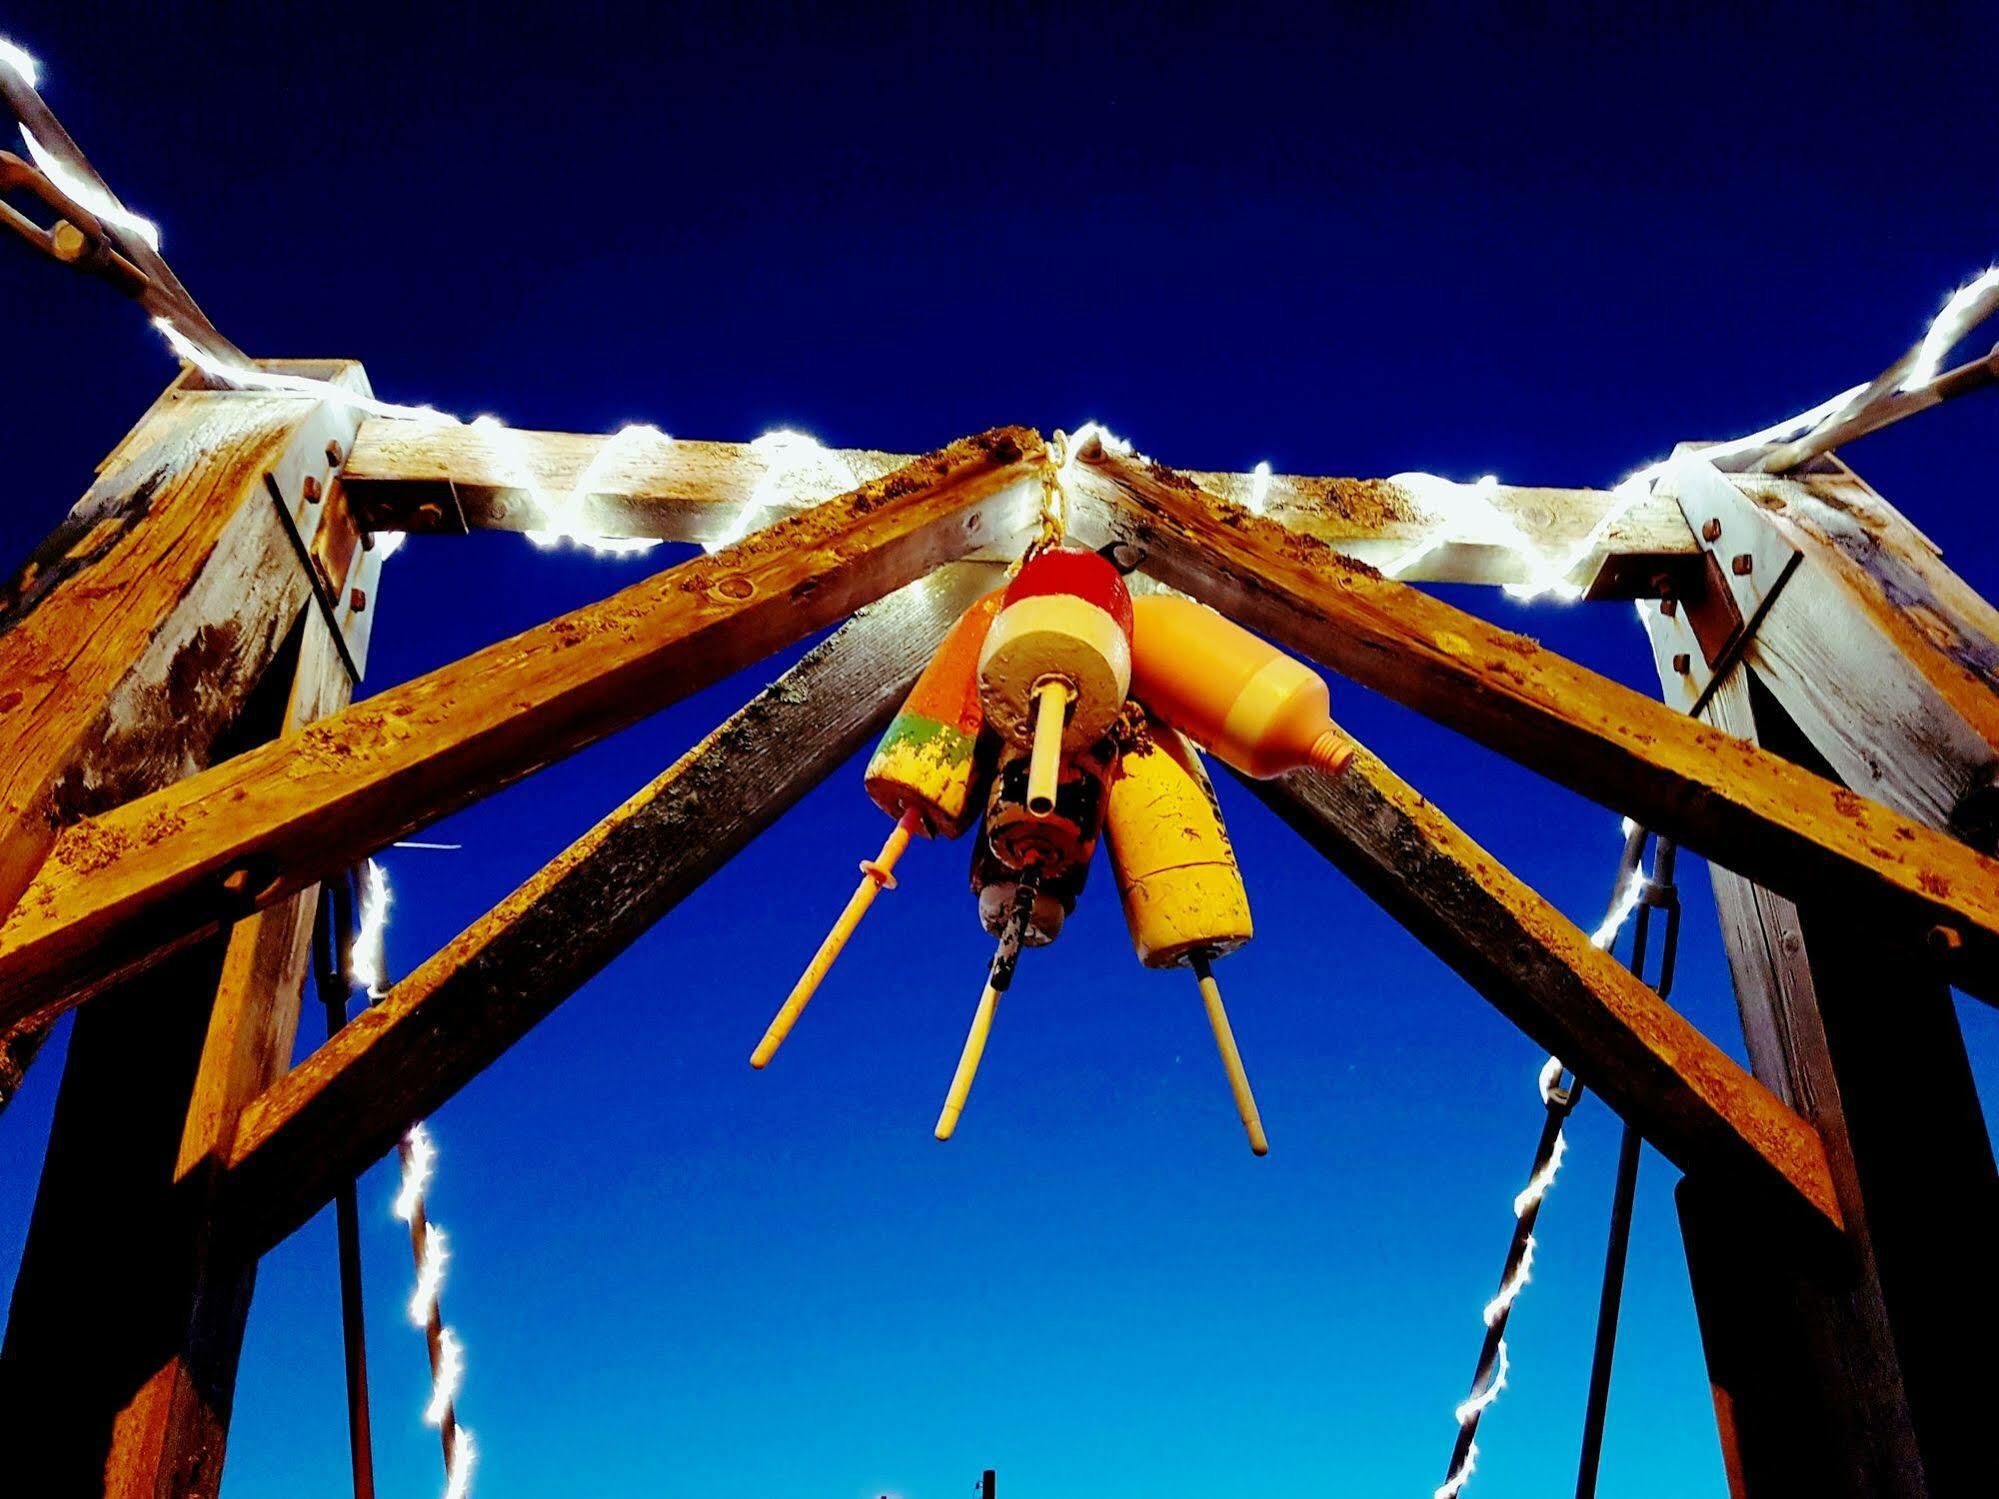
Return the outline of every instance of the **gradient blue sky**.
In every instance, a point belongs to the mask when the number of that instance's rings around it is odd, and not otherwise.
[[[1999,247],[1999,151],[1988,116],[1989,10],[1804,8],[1751,21],[1451,9],[899,7],[844,21],[814,8],[660,11],[355,4],[337,8],[13,4],[0,28],[44,59],[47,98],[129,202],[161,220],[172,262],[224,329],[258,354],[362,357],[382,395],[586,432],[646,419],[677,435],[740,439],[786,424],[836,443],[920,450],[993,423],[1105,420],[1169,463],[1603,484],[1687,438],[1736,434],[1876,372]],[[1103,869],[1058,947],[1026,958],[957,1141],[929,1137],[989,950],[963,889],[964,848],[920,847],[768,1074],[744,1058],[884,829],[849,766],[437,1116],[436,1213],[456,1249],[446,1306],[470,1353],[461,1410],[484,1452],[475,1493],[958,1499],[993,1465],[1008,1496],[1427,1494],[1439,1480],[1536,1127],[1538,1052],[1232,784],[1220,788],[1251,886],[1260,939],[1219,968],[1274,1146],[1260,1163],[1244,1147],[1190,980],[1137,968]],[[0,269],[2,554],[23,556],[173,369],[131,307],[12,251]],[[392,967],[419,961],[762,684],[774,667],[722,685],[436,829],[462,853],[393,852]],[[1515,1380],[1483,1431],[1478,1499],[1547,1494],[1572,1482],[1617,1126],[1594,1100],[1580,1112],[1512,1340]],[[341,1493],[347,1479],[330,1213],[266,1260],[244,1360],[227,1480],[237,1497]],[[1721,1492],[1720,1464],[1664,1162],[1647,1156],[1604,1468],[1606,1492],[1636,1498]],[[599,561],[490,535],[413,542],[387,569],[370,680],[392,684],[678,560]],[[1615,817],[1358,690],[1334,684],[1345,721],[1579,921],[1600,913],[1618,846]],[[1987,593],[1996,592],[1990,400],[1934,413],[1849,454]],[[390,1170],[362,1183],[380,1491],[420,1499],[439,1487]],[[1627,608],[1516,608],[1489,591],[1452,597],[1649,692],[1650,659]],[[12,1279],[58,1080],[59,1044],[0,1123],[0,1268]],[[1682,1008],[1739,1053],[1703,866],[1687,859]],[[1999,1078],[1999,1022],[1964,1012],[1981,1081]]]

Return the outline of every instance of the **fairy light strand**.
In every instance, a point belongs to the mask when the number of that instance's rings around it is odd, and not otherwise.
[[[1547,1154],[1511,1203],[1516,1223],[1526,1230],[1515,1261],[1504,1276],[1499,1290],[1485,1303],[1480,1317],[1488,1332],[1501,1327],[1530,1280],[1537,1245],[1531,1222],[1557,1179],[1569,1148],[1562,1113],[1556,1112],[1553,1134],[1547,1143]],[[1648,881],[1641,858],[1631,851],[1631,841],[1639,829],[1628,817],[1620,825],[1632,866],[1620,879],[1607,914],[1590,938],[1592,945],[1609,952],[1625,922],[1641,902]],[[1497,1341],[1492,1372],[1453,1412],[1461,1433],[1478,1421],[1505,1388],[1511,1365],[1503,1333]],[[1558,1056],[1547,1057],[1536,1078],[1537,1095],[1550,1111],[1565,1111],[1571,1099],[1560,1088],[1565,1069]],[[1434,1491],[1433,1499],[1458,1499],[1474,1471],[1479,1450],[1475,1440],[1466,1440],[1465,1449],[1444,1483]]]
[[[438,1152],[425,1123],[413,1123],[398,1146],[402,1175],[392,1206],[393,1216],[408,1225],[416,1278],[405,1310],[412,1324],[425,1333],[432,1373],[432,1388],[423,1413],[424,1421],[440,1431],[445,1457],[445,1499],[467,1499],[475,1451],[472,1434],[456,1420],[456,1400],[465,1380],[466,1360],[462,1341],[442,1317],[442,1296],[451,1255],[447,1234],[428,1217],[427,1195],[436,1172]],[[356,934],[349,959],[349,978],[378,1000],[386,991],[384,938],[393,896],[385,870],[371,858],[364,869]]]

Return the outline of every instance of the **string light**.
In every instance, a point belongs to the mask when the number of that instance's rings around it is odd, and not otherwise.
[[[1994,265],[1952,295],[1929,327],[1919,347],[1910,371],[1898,388],[1905,393],[1929,383],[1940,371],[1945,356],[1990,309],[1987,299],[1999,294],[1999,265]]]
[[[381,999],[385,993],[385,939],[387,915],[393,899],[385,871],[374,859],[366,862],[353,952],[349,961],[350,976],[365,988],[371,999]]]
[[[39,62],[22,48],[4,37],[0,37],[0,64],[14,73],[26,87],[33,89],[39,87],[41,71]]]
[[[395,1217],[409,1226],[416,1263],[415,1284],[406,1307],[411,1323],[426,1333],[432,1365],[432,1389],[423,1414],[426,1423],[446,1433],[445,1499],[466,1499],[476,1450],[471,1433],[456,1420],[455,1403],[467,1370],[464,1349],[454,1330],[441,1320],[441,1299],[451,1252],[446,1234],[427,1214],[427,1194],[436,1171],[437,1146],[423,1121],[412,1124],[400,1143],[402,1177],[392,1208]],[[385,991],[384,935],[393,896],[384,869],[371,858],[365,869],[357,930],[349,960],[349,979],[364,985],[372,997],[380,998]]]
[[[804,508],[857,487],[861,481],[843,457],[808,434],[788,429],[774,429],[753,440],[747,448],[762,461],[763,469],[751,493],[723,534],[702,545],[710,556],[738,542],[754,528],[756,520],[774,510]]]

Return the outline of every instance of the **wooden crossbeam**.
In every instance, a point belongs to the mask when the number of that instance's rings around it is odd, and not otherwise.
[[[994,567],[967,563],[944,570],[864,610],[666,771],[395,987],[248,1108],[228,1156],[223,1214],[252,1249],[267,1248],[315,1211],[339,1180],[350,1177],[385,1152],[411,1123],[433,1111],[772,823],[882,726],[953,620],[993,581]]]
[[[1967,943],[1962,982],[1976,990],[1992,988],[1999,943],[1999,865],[1958,842],[1769,753],[1696,722],[1516,635],[1346,559],[1327,547],[1208,495],[1183,476],[1142,461],[1108,455],[1084,468],[1091,528],[1122,534],[1147,551],[1146,570],[1308,657],[1433,718],[1781,893],[1804,896],[1827,881],[1839,881],[1915,922],[1946,924]]]
[[[68,830],[0,932],[0,1025],[61,1010],[96,983],[298,890],[395,839],[589,744],[981,546],[1023,546],[1039,517],[1045,456],[1038,436],[1022,429],[1001,429],[962,441],[826,504],[349,708],[288,743],[259,749]]]
[[[326,442],[350,438],[354,424],[335,409],[293,397],[174,390],[127,437],[90,491],[0,591],[0,908],[12,903],[26,887],[61,827],[203,767],[215,739],[230,725],[308,598],[308,581],[270,490],[272,479],[298,530],[310,541],[328,507],[302,499],[302,478],[327,472]],[[336,371],[333,383],[360,392],[368,387],[358,365]]]
[[[772,456],[749,444],[682,441],[427,425],[391,420],[365,421],[345,477],[364,520],[376,528],[453,533],[466,527],[533,531],[549,525],[547,499],[574,500],[577,525],[599,535],[708,543],[738,533],[744,508],[771,508],[766,520],[811,498],[768,485]],[[1551,557],[1567,557],[1583,545],[1618,501],[1602,490],[1501,486],[1477,497],[1385,480],[1201,472],[1189,476],[1213,493],[1255,507],[1284,524],[1378,566],[1412,553],[1446,521],[1456,539],[1423,552],[1404,575],[1413,580],[1500,584],[1527,581],[1528,565],[1512,539]],[[1598,597],[1646,596],[1698,554],[1696,542],[1673,504],[1647,497],[1609,526],[1580,561],[1575,575]],[[908,461],[903,455],[860,449],[829,451],[828,468],[841,464],[861,480]]]
[[[1557,1055],[1668,1157],[1688,1171],[1711,1169],[1756,1184],[1779,1183],[1835,1227],[1841,1220],[1822,1144],[1813,1129],[1654,993],[1371,754],[1362,749],[1337,781],[1306,771],[1245,785],[1537,1043]]]

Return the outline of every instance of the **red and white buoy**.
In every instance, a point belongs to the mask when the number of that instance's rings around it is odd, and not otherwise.
[[[1057,546],[1031,557],[1006,589],[1001,610],[987,634],[980,661],[980,688],[988,723],[1008,741],[1030,752],[1026,805],[1034,816],[1046,816],[1054,810],[1061,759],[1100,741],[1114,724],[1131,683],[1132,599],[1117,568],[1098,553],[1079,547]]]

